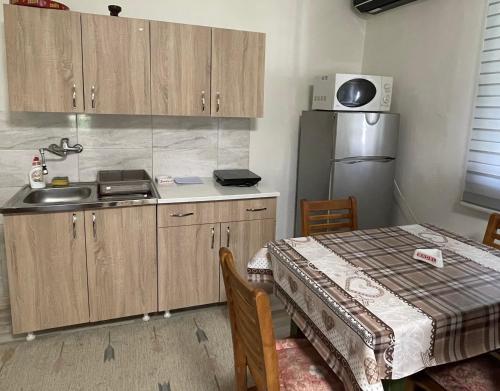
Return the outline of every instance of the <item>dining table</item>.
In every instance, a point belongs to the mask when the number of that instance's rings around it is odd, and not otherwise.
[[[335,233],[318,234],[313,236],[278,240],[268,243],[267,248],[249,262],[247,270],[250,281],[272,281],[276,295],[283,303],[293,322],[309,340],[330,367],[344,383],[346,390],[381,391],[422,370],[480,355],[500,348],[500,251],[427,223]],[[442,268],[413,258],[416,249],[441,249],[443,263]]]

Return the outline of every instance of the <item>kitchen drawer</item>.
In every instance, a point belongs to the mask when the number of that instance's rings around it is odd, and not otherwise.
[[[218,203],[219,214],[219,218],[221,222],[241,221],[267,219],[276,219],[276,198],[262,198],[260,199],[237,200],[233,201],[224,201]]]
[[[216,203],[212,202],[200,202],[198,203],[180,203],[174,204],[158,205],[158,227],[166,227],[190,225],[205,224],[215,223],[219,221],[218,216]]]

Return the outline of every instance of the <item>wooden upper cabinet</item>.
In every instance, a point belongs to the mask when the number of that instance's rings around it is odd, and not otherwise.
[[[82,323],[89,321],[84,213],[80,212],[5,216],[5,238],[13,333],[15,334],[53,328]]]
[[[265,56],[265,34],[250,32],[213,28],[212,33],[212,68],[211,72],[212,86],[212,103],[211,108],[212,116],[221,117],[263,117],[263,111]]]
[[[7,71],[10,111],[56,112],[80,112],[84,110],[83,97],[81,35],[80,14],[76,13],[17,6],[13,5],[4,5],[5,34],[7,57]]]
[[[211,53],[211,28],[207,27],[151,21],[151,84],[152,114],[159,115],[206,116],[210,116],[210,75]]]
[[[82,14],[82,36],[85,83],[85,111],[89,113],[122,114],[151,114],[150,83],[150,50],[149,21],[144,20],[86,14]]]
[[[153,312],[157,311],[157,263],[156,240],[156,205],[135,207],[103,209],[85,212],[85,218],[90,316],[90,321],[98,321]]]
[[[4,5],[10,111],[79,112],[103,114],[118,114],[235,117],[263,117],[265,55],[265,34],[164,22],[78,13],[8,5]]]

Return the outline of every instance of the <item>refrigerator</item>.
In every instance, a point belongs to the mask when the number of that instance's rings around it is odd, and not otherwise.
[[[321,200],[345,198],[352,195],[356,197],[358,205],[358,221],[359,229],[364,229],[390,226],[395,201],[393,193],[399,125],[399,114],[389,113],[313,111],[304,111],[301,116],[300,123],[296,197],[295,236],[301,236],[300,199]]]

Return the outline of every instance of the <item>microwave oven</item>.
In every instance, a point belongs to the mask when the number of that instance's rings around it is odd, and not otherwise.
[[[393,77],[367,75],[345,74],[337,74],[316,77],[314,82],[312,110],[354,111],[383,112],[390,111],[392,97],[393,81]]]

